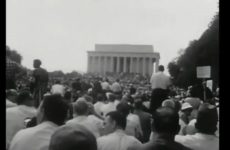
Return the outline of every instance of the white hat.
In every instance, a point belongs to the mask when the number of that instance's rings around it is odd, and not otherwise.
[[[189,109],[190,108],[194,108],[188,103],[186,102],[182,104],[182,106],[181,110]]]

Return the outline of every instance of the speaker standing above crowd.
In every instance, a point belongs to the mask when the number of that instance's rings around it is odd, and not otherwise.
[[[133,150],[131,149],[182,150],[190,149],[199,150],[219,150],[218,128],[219,118],[217,111],[217,101],[212,94],[207,95],[208,100],[205,102],[201,96],[203,91],[197,86],[193,86],[187,90],[180,91],[171,83],[170,78],[163,73],[164,67],[159,65],[159,72],[152,76],[147,85],[145,78],[139,78],[135,76],[110,76],[108,75],[103,78],[92,74],[83,75],[74,79],[55,79],[54,83],[49,77],[45,69],[40,68],[41,61],[35,59],[34,64],[35,69],[33,75],[34,90],[21,87],[19,91],[15,88],[6,90],[6,124],[7,128],[6,137],[7,141],[6,145],[6,149],[13,150],[73,150],[77,149],[102,150]],[[134,77],[136,81],[132,82]]]

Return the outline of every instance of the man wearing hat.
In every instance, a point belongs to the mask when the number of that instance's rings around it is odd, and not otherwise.
[[[197,133],[196,133],[192,135],[180,136],[181,135],[176,136],[175,140],[180,143],[192,149],[197,150],[219,150],[219,139],[215,134],[215,133],[217,129],[218,117],[216,107],[207,103],[203,103],[199,108],[197,118],[195,124],[195,128],[197,129]]]

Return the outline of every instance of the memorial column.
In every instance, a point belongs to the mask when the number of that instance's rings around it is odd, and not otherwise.
[[[123,68],[123,72],[127,72],[127,68],[126,67],[127,65],[126,60],[127,62],[127,57],[124,57],[124,61],[123,64],[124,64]]]
[[[155,72],[158,72],[159,63],[159,59],[156,59]]]
[[[139,73],[140,60],[139,56],[138,58],[137,56],[136,63],[136,73]]]
[[[110,58],[110,72],[115,72],[114,69],[114,59],[112,55]]]
[[[150,77],[153,73],[153,60],[150,56],[149,58],[149,71]]]
[[[132,70],[133,66],[133,57],[130,57],[130,65],[129,70],[130,68],[129,72],[132,73],[133,73],[133,68]]]
[[[143,59],[143,77],[146,73],[146,61],[144,56]]]
[[[104,56],[104,65],[103,63],[104,67],[104,71],[103,73],[105,76],[107,69],[107,63],[108,65],[107,60],[107,58],[108,57]]]

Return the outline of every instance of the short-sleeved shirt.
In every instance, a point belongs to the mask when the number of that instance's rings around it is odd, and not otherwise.
[[[123,130],[116,130],[116,131],[112,133],[101,137],[97,139],[98,149],[99,150],[128,150],[130,147],[135,146],[139,147],[141,144],[142,143],[135,138],[136,137],[126,135]]]
[[[197,133],[193,135],[189,135],[183,136],[177,135],[174,140],[184,145],[185,146],[195,150],[219,150],[219,138],[217,136],[213,135],[204,134],[200,133]]]

